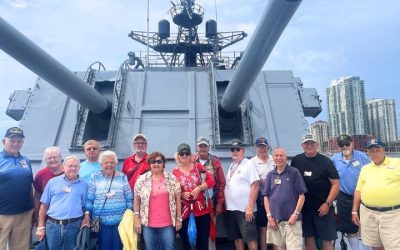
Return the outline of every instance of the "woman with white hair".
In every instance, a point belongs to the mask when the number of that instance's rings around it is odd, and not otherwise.
[[[99,160],[102,170],[93,174],[90,179],[87,196],[85,217],[93,219],[100,218],[101,221],[99,235],[98,234],[99,249],[116,250],[122,249],[122,243],[118,231],[118,226],[126,209],[132,209],[133,205],[133,195],[127,179],[126,175],[116,170],[115,168],[118,162],[117,155],[112,151],[105,151],[100,154]]]

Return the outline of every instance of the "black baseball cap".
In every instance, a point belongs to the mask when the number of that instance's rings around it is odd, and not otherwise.
[[[18,127],[12,127],[8,129],[7,130],[4,137],[4,138],[8,137],[6,138],[16,137],[25,138],[24,134],[22,129]]]

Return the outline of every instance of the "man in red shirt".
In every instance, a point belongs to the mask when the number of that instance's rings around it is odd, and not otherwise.
[[[36,174],[35,179],[33,185],[35,190],[34,194],[34,198],[35,218],[37,222],[40,203],[40,199],[46,185],[50,179],[59,175],[63,174],[63,167],[61,163],[62,159],[61,155],[61,151],[59,147],[47,147],[44,152],[44,159],[47,165],[46,167],[42,169]]]
[[[127,158],[124,162],[123,166],[122,171],[127,177],[131,188],[133,192],[136,181],[140,175],[150,170],[150,167],[146,160],[147,156],[146,149],[147,151],[147,137],[143,134],[136,134],[133,139],[133,144],[132,146],[135,153]]]

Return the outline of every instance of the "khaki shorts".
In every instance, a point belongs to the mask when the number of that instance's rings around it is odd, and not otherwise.
[[[361,235],[363,243],[370,246],[377,247],[383,247],[387,250],[391,250],[400,249],[400,238],[398,232],[400,225],[400,209],[393,210],[384,212],[380,212],[372,210],[367,208],[362,204],[360,207],[360,221]]]
[[[14,215],[0,215],[0,223],[1,227],[0,234],[0,249],[6,249],[7,243],[9,249],[29,249],[30,238],[31,234],[33,209],[29,210],[29,211]]]
[[[287,221],[283,221],[278,224],[278,230],[275,231],[270,229],[270,227],[267,228],[266,238],[267,243],[272,244],[279,246],[286,246],[286,250],[302,250],[302,226],[301,221],[297,221],[294,225],[289,225]]]

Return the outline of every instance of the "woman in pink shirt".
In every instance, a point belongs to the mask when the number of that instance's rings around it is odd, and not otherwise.
[[[150,171],[140,176],[136,182],[134,189],[134,202],[135,230],[139,233],[143,232],[143,237],[147,250],[175,250],[175,232],[179,230],[182,226],[181,205],[180,194],[181,196],[181,188],[175,176],[165,171],[164,172],[166,159],[162,153],[158,152],[153,152],[146,158],[150,166]]]
[[[208,250],[210,226],[210,212],[212,208],[211,205],[207,202],[204,191],[215,186],[215,181],[211,174],[199,163],[193,163],[191,155],[191,149],[189,145],[185,143],[183,143],[178,146],[176,157],[175,157],[178,164],[173,171],[173,173],[177,178],[180,184],[181,188],[182,215],[183,221],[182,229],[179,232],[182,242],[184,250],[189,250],[191,249],[188,236],[188,228],[190,211],[191,213],[192,211],[195,217],[197,234],[196,245],[196,249],[201,250]]]

